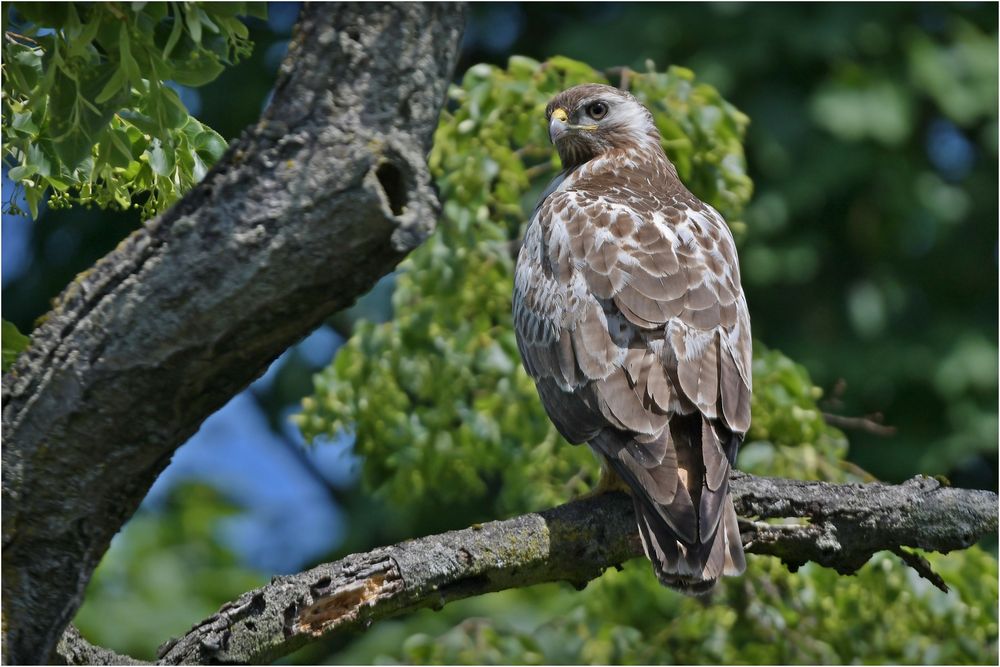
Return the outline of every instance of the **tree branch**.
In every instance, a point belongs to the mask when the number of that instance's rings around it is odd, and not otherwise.
[[[68,665],[147,665],[153,664],[118,654],[110,650],[92,645],[83,638],[75,626],[70,625],[65,630],[57,646],[55,664]]]
[[[79,605],[90,575],[114,535],[134,511],[177,447],[196,431],[203,420],[264,371],[273,359],[332,313],[352,303],[430,233],[439,210],[425,161],[454,65],[464,22],[464,8],[453,4],[306,4],[271,101],[260,122],[235,141],[218,165],[176,206],[138,231],[69,286],[31,338],[30,346],[3,380],[3,572],[4,662],[44,663]]]
[[[740,526],[749,552],[777,556],[793,570],[810,560],[845,574],[854,573],[876,552],[905,546],[944,553],[973,546],[983,535],[997,531],[997,495],[987,491],[945,487],[933,478],[919,476],[898,485],[875,483],[842,485],[750,476],[737,473],[733,478],[735,507],[739,516],[766,519],[795,517],[809,520],[800,523],[777,525],[756,521]]]
[[[826,423],[843,430],[859,430],[870,433],[874,435],[885,437],[895,435],[897,430],[895,427],[883,424],[880,415],[876,415],[875,418],[869,417],[851,417],[827,412],[823,412],[823,417]]]
[[[580,589],[601,573],[642,553],[630,499],[621,493],[612,493],[566,504],[553,509],[419,539],[350,556],[296,575],[275,577],[270,585],[244,594],[180,638],[161,646],[158,664],[262,663],[274,660],[326,635],[367,628],[372,622],[426,607],[439,608],[451,601],[504,589],[565,580]],[[997,528],[997,496],[991,492],[948,488],[929,478],[915,478],[897,486],[876,483],[843,485],[757,477],[734,472],[731,485],[738,513],[755,519],[742,523],[744,543],[749,553],[778,556],[794,569],[810,559],[845,574],[858,570],[876,551],[911,547],[942,552],[965,548]],[[763,519],[802,518],[808,523],[771,525]]]

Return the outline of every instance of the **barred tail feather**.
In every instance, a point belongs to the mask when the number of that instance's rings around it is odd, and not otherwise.
[[[701,595],[710,592],[722,575],[733,576],[744,572],[746,565],[735,512],[731,498],[727,493],[722,521],[709,542],[688,544],[680,540],[663,517],[660,509],[634,495],[634,504],[640,535],[644,550],[659,581],[665,586],[689,595]]]
[[[746,566],[737,519],[729,487],[729,474],[741,437],[724,429],[719,430],[701,415],[675,415],[662,435],[663,443],[643,443],[622,433],[606,429],[589,443],[605,456],[611,467],[631,488],[641,541],[658,579],[663,585],[687,594],[698,595],[709,592],[721,576],[742,574]],[[663,450],[658,462],[636,452],[641,447]]]

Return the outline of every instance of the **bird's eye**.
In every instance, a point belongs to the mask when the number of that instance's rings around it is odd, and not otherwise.
[[[590,117],[596,120],[602,119],[608,113],[608,104],[598,101],[590,104],[587,108],[587,112]]]

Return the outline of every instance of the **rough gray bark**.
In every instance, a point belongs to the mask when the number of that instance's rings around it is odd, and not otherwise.
[[[66,629],[57,646],[54,664],[67,665],[144,665],[153,664],[121,655],[107,649],[92,645],[83,638],[75,627],[71,625]]]
[[[997,495],[992,492],[945,487],[931,477],[915,477],[899,485],[875,483],[842,485],[775,478],[761,478],[737,473],[733,478],[735,507],[739,516],[763,519],[798,517],[809,520],[793,524],[775,525],[757,521],[741,526],[751,553],[776,555],[793,570],[810,560],[846,575],[855,572],[876,552],[884,550],[899,552],[902,546],[944,553],[973,546],[983,535],[997,531]],[[904,556],[906,562],[927,577],[931,571]],[[932,578],[940,588],[944,584]]]
[[[330,4],[306,4],[270,104],[259,123],[235,142],[217,166],[179,204],[131,236],[66,289],[16,365],[3,379],[3,571],[4,661],[10,663],[44,663],[80,603],[85,586],[111,538],[129,518],[178,445],[195,432],[203,420],[264,371],[283,350],[370,288],[431,231],[439,209],[425,162],[455,61],[464,21],[464,7],[448,4]]]
[[[630,498],[617,492],[568,503],[553,509],[414,540],[347,557],[295,575],[274,578],[270,585],[246,593],[191,629],[187,634],[160,647],[158,664],[255,664],[272,661],[328,634],[363,630],[375,621],[426,607],[439,608],[451,601],[510,588],[564,580],[579,588],[606,570],[642,554]],[[965,548],[997,528],[997,495],[990,492],[948,488],[929,478],[916,478],[897,486],[874,483],[842,485],[733,474],[732,489],[738,513],[755,519],[800,518],[809,523],[774,525],[755,520],[742,522],[743,541],[749,553],[779,556],[793,568],[812,560],[846,574],[857,570],[877,551],[905,546],[943,552]]]

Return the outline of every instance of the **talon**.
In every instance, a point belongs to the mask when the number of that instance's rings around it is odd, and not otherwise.
[[[600,476],[595,487],[591,490],[573,499],[575,501],[586,500],[606,493],[619,491],[623,492],[630,493],[630,490],[626,483],[611,469],[604,457],[601,457],[601,469]]]

